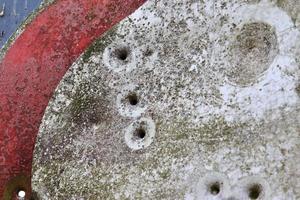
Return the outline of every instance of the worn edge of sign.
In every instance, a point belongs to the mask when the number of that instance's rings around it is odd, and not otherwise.
[[[40,13],[47,7],[57,1],[55,0],[43,0],[39,6],[35,9],[24,19],[16,30],[9,38],[7,41],[0,50],[0,59],[1,61],[4,57],[7,51],[13,44],[16,40],[23,32],[28,24],[32,22],[36,17],[39,13]]]

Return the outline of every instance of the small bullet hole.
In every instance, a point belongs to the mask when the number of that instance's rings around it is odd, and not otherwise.
[[[127,97],[130,104],[131,105],[137,105],[138,103],[138,98],[136,94],[134,93],[129,95],[127,96],[129,97]]]
[[[220,193],[220,183],[218,182],[216,182],[214,183],[209,186],[209,190],[212,195],[216,195]]]
[[[116,57],[118,59],[122,61],[124,61],[128,58],[129,54],[129,50],[125,47],[117,49],[116,49],[114,53],[114,54]]]
[[[262,191],[262,186],[259,184],[255,184],[251,186],[250,186],[248,190],[248,194],[250,199],[258,199],[258,198],[260,195]]]
[[[134,136],[134,137],[138,139],[142,139],[146,136],[146,132],[143,128],[139,128],[135,131]]]

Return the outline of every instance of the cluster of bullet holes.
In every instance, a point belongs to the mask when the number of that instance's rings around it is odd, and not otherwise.
[[[241,180],[232,188],[231,188],[228,180],[226,176],[222,174],[215,172],[217,173],[211,173],[207,175],[202,179],[197,187],[198,195],[198,199],[215,199],[230,200],[245,199],[249,200],[268,199],[267,195],[268,191],[268,185],[265,180],[257,177],[247,177]]]
[[[122,93],[118,95],[117,100],[118,109],[120,114],[127,117],[130,117],[135,120],[132,124],[127,127],[125,131],[125,141],[128,147],[134,150],[139,150],[148,147],[152,142],[154,138],[155,134],[155,124],[152,119],[148,118],[144,118],[140,119],[139,118],[144,112],[146,108],[144,104],[140,100],[137,92],[136,91],[136,86],[127,86],[127,88],[122,91]],[[104,64],[108,67],[118,72],[131,66],[134,61],[134,56],[132,51],[125,45],[113,45],[106,48],[103,55]],[[152,50],[148,48],[144,53],[145,56],[149,56],[153,54]]]
[[[103,53],[103,62],[105,66],[115,72],[119,72],[124,71],[128,72],[131,71],[137,67],[136,56],[136,55],[140,55],[144,57],[144,58],[152,56],[154,53],[153,49],[149,47],[144,47],[144,49],[142,52],[136,51],[138,50],[134,51],[126,44],[112,44],[105,48],[105,49]]]
[[[147,147],[152,143],[155,133],[155,125],[152,119],[147,118],[143,118],[139,120],[137,120],[126,129],[125,134],[125,141],[128,146],[129,147],[134,150],[137,150],[142,149]],[[126,102],[122,104],[123,108],[127,109],[127,113],[130,113],[131,117],[135,119],[146,110],[140,107],[139,108],[140,101],[136,92],[129,92],[125,98]]]

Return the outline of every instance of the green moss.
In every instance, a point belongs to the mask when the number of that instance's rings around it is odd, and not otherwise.
[[[286,0],[277,0],[276,5],[277,3],[278,7],[282,7],[281,8],[285,6],[287,2]]]
[[[111,119],[111,117],[108,106],[110,101],[107,98],[107,87],[98,83],[98,81],[91,80],[88,82],[84,82],[79,85],[76,89],[73,99],[68,108],[70,115],[68,119],[73,122],[78,124],[91,123],[100,123]],[[90,88],[96,88],[98,87],[98,91],[94,91]],[[97,86],[93,85],[94,83],[98,85]]]
[[[113,42],[116,36],[116,32],[118,25],[116,25],[108,31],[100,38],[95,41],[84,53],[82,57],[83,61],[84,62],[88,62],[89,58],[93,55],[98,53],[103,52],[107,45],[111,44],[112,40]]]
[[[138,161],[127,165],[121,162],[114,166],[98,165],[95,167],[86,165],[81,167],[72,160],[54,160],[50,163],[47,163],[40,173],[46,176],[43,182],[49,184],[44,187],[54,190],[49,193],[59,192],[61,199],[80,194],[91,199],[114,199],[114,194],[118,193],[122,199],[126,199],[124,190],[128,189],[127,186],[136,187],[131,192],[135,199],[143,199],[147,194],[145,188],[151,189],[152,185],[156,188],[148,198],[163,199],[166,197],[171,198],[183,199],[186,189],[184,185],[179,190],[173,186],[173,182],[179,178],[177,172],[173,170],[176,165],[180,168],[188,164],[193,158],[195,154],[200,152],[195,152],[197,145],[203,146],[206,152],[211,152],[219,146],[221,140],[223,145],[227,145],[236,138],[236,134],[239,129],[244,127],[244,124],[229,124],[221,117],[200,125],[196,128],[186,121],[177,120],[171,124],[167,124],[159,123],[156,141],[145,153],[139,156]],[[86,101],[80,98],[83,94],[79,93],[78,97],[73,106],[77,107],[78,110],[85,109],[82,105]],[[60,174],[61,165],[65,167],[63,174]],[[90,175],[86,177],[83,176],[88,170]],[[138,180],[138,184],[134,181]]]

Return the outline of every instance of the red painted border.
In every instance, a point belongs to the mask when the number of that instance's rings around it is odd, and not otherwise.
[[[36,136],[47,104],[58,84],[70,66],[75,60],[91,43],[95,39],[143,4],[147,0],[58,0],[48,7],[35,18],[33,22],[29,24],[13,45],[7,52],[0,65],[0,196],[3,199],[11,199],[11,193],[15,193],[17,189],[27,189],[30,194],[30,182],[33,150]]]

